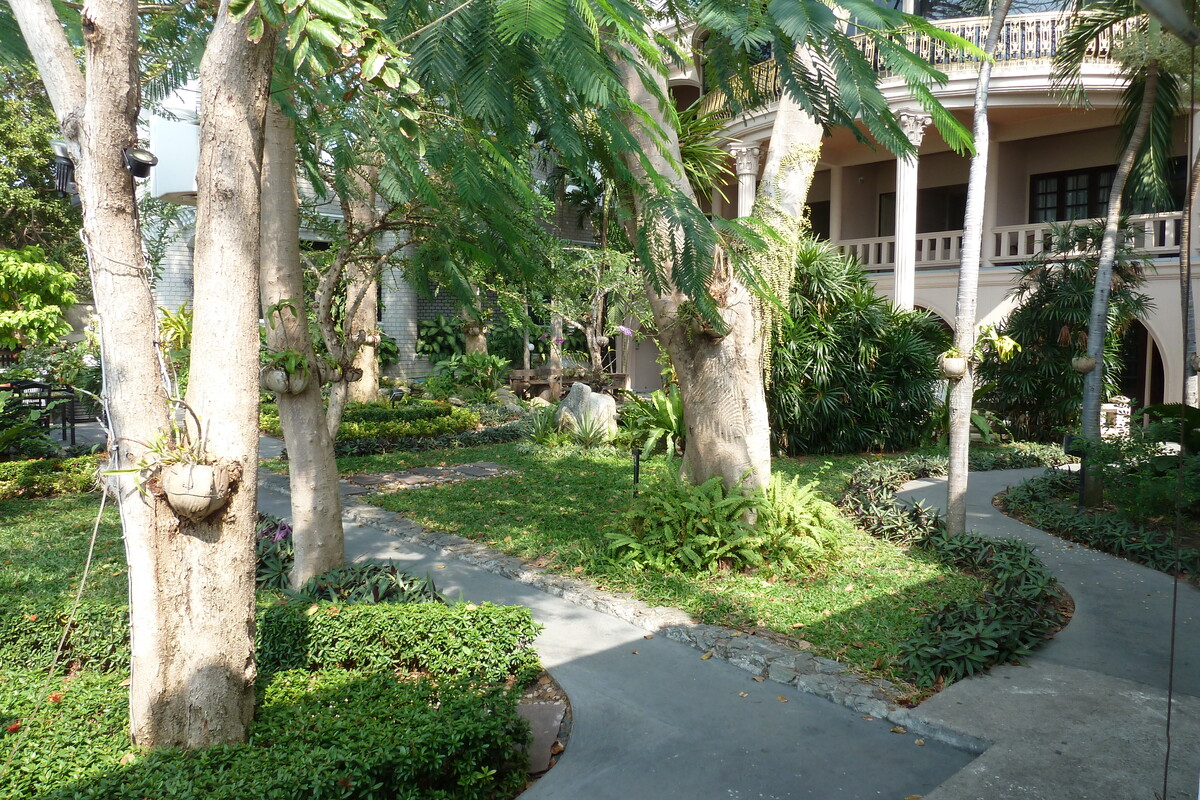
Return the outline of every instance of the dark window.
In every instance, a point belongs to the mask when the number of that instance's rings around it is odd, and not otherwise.
[[[831,201],[820,201],[807,204],[808,214],[812,233],[816,238],[829,240],[830,236],[831,224]]]
[[[966,192],[967,187],[966,183],[946,186],[932,187],[917,190],[917,208],[916,233],[925,233],[954,230],[961,230],[964,225]],[[892,192],[879,194],[878,221],[878,236],[895,236],[895,214],[896,194]]]
[[[1079,170],[1033,175],[1030,180],[1030,222],[1070,221],[1100,218],[1106,215],[1109,195],[1116,166],[1104,166]],[[1167,182],[1170,199],[1165,208],[1163,204],[1131,197],[1131,187],[1127,187],[1124,203],[1127,213],[1140,214],[1182,210],[1184,203],[1187,175],[1186,159],[1180,157],[1170,159]]]
[[[895,216],[896,192],[880,193],[878,203],[878,237],[895,236]]]

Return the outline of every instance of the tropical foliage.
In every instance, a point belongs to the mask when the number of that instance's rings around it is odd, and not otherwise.
[[[789,300],[790,320],[785,321],[773,354],[768,402],[776,444],[783,452],[859,452],[871,449],[898,449],[915,444],[935,402],[936,356],[945,346],[946,336],[940,324],[927,314],[899,311],[877,293],[857,264],[828,243],[811,239],[802,243],[797,261],[796,276]]]
[[[1001,417],[1016,438],[1043,442],[1056,439],[1079,423],[1083,376],[1072,368],[1071,359],[1086,352],[1088,323],[1103,224],[1095,222],[1051,225],[1052,246],[1020,269],[1020,280],[1011,293],[1021,305],[999,326],[999,332],[1020,342],[1023,349],[1005,364],[993,353],[987,355],[978,369],[982,381],[995,386],[982,403]],[[1121,370],[1121,337],[1134,320],[1147,314],[1151,300],[1138,290],[1144,284],[1144,263],[1131,245],[1132,229],[1125,227],[1114,268],[1104,360],[1107,365],[1105,393],[1112,396],[1118,392],[1114,380]]]
[[[0,250],[0,348],[18,349],[28,344],[39,342],[53,342],[65,336],[72,329],[66,318],[66,310],[78,300],[73,290],[77,277],[56,264],[48,263],[43,250],[35,245],[16,250]]]

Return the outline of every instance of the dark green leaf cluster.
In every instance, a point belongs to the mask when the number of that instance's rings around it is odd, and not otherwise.
[[[772,432],[778,449],[787,453],[842,453],[902,449],[915,445],[934,402],[937,373],[936,356],[945,346],[947,337],[941,324],[927,313],[899,311],[877,293],[857,264],[827,243],[812,239],[801,243],[788,309],[790,318],[785,320],[771,356],[771,383],[767,393]]]
[[[719,476],[695,486],[681,476],[678,469],[670,469],[642,490],[625,516],[627,531],[605,533],[615,558],[637,569],[693,574],[728,569],[766,568],[788,573],[809,572],[838,559],[840,535],[848,527],[835,507],[817,497],[814,482],[801,487],[796,477],[790,481],[775,474],[765,491],[746,491],[741,488],[726,489]],[[749,523],[751,513],[755,515],[754,524]]]
[[[501,357],[480,352],[455,354],[435,365],[436,374],[447,377],[457,388],[470,395],[479,396],[488,396],[503,384],[509,370],[508,362]]]
[[[685,445],[686,427],[683,416],[684,410],[679,388],[676,384],[670,384],[663,390],[655,390],[646,398],[629,393],[624,404],[620,408],[620,422],[627,429],[632,440],[648,454],[653,453],[661,443],[669,456],[681,454]]]
[[[19,748],[1,797],[46,800],[106,800],[113,798],[171,797],[181,800],[335,800],[362,800],[385,797],[409,800],[483,800],[512,796],[525,785],[527,760],[521,749],[528,742],[529,728],[516,712],[515,697],[501,686],[482,687],[464,680],[398,680],[388,674],[303,670],[277,673],[264,681],[259,708],[247,744],[188,750],[132,751],[128,744],[126,690],[117,674],[88,674],[71,681],[53,706],[53,722],[21,719],[36,746]],[[11,713],[26,713],[36,700],[36,689],[24,687],[9,696]],[[0,741],[12,738],[0,729]]]
[[[1142,525],[1122,517],[1119,513],[1084,513],[1076,506],[1079,479],[1077,474],[1052,471],[1010,489],[1004,496],[1004,507],[1030,524],[1056,535],[1170,574],[1183,574],[1195,583],[1200,575],[1200,549],[1183,545],[1176,550],[1174,536],[1170,532]],[[1149,484],[1149,476],[1132,475],[1125,478],[1125,491],[1117,490],[1126,499],[1139,488],[1152,492],[1160,501],[1164,500]],[[1158,513],[1171,513],[1177,498],[1169,495],[1158,509]],[[1193,481],[1200,478],[1200,461],[1193,457],[1188,473]],[[1170,474],[1168,489],[1174,490],[1177,485],[1177,474]]]
[[[338,432],[338,441],[368,439],[399,439],[446,436],[473,430],[479,426],[479,416],[473,411],[434,401],[419,401],[392,408],[381,405],[353,406],[347,409]],[[260,410],[260,427],[270,435],[281,436],[282,431],[276,406],[264,404]]]
[[[998,415],[1017,439],[1052,441],[1078,425],[1084,377],[1072,368],[1071,358],[1085,353],[1103,223],[1095,221],[1051,225],[1049,247],[1035,260],[1019,268],[1019,282],[1011,292],[1020,305],[998,327],[998,332],[1016,340],[1023,347],[1009,362],[1002,362],[990,351],[977,369],[981,380],[994,387],[981,404]],[[1119,393],[1115,381],[1122,365],[1121,338],[1135,319],[1144,317],[1152,306],[1149,297],[1138,290],[1144,283],[1145,263],[1131,245],[1135,233],[1125,221],[1114,265],[1106,339],[1104,348],[1105,394],[1111,396]]]
[[[958,568],[978,575],[985,582],[986,592],[977,604],[954,603],[932,612],[923,619],[921,632],[903,645],[903,662],[909,678],[921,688],[970,676],[990,666],[1026,656],[1062,623],[1056,604],[1058,588],[1054,578],[1026,544],[1008,540],[992,540],[970,534],[949,536],[939,515],[921,506],[899,507],[894,504],[894,491],[907,480],[946,474],[946,459],[935,457],[910,457],[902,459],[865,463],[854,471],[842,504],[873,535],[928,550]]]
[[[443,361],[456,354],[464,352],[464,336],[460,327],[442,314],[438,314],[432,319],[419,321],[417,325],[418,331],[416,350],[417,355],[424,356],[432,363]]]
[[[29,498],[88,492],[95,488],[100,456],[81,456],[73,458],[53,458],[0,462],[0,499],[19,497]],[[0,430],[0,442],[4,434]]]
[[[364,562],[333,569],[311,579],[291,594],[296,600],[342,602],[359,604],[446,602],[430,578],[420,578],[400,571],[394,563],[383,564],[372,562]]]

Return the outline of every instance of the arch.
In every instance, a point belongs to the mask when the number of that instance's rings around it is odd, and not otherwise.
[[[1145,321],[1135,319],[1122,339],[1124,366],[1117,380],[1121,394],[1132,398],[1134,407],[1164,402],[1166,385],[1166,367],[1158,338]]]
[[[954,327],[954,314],[952,310],[947,311],[940,308],[939,304],[922,299],[914,303],[914,310],[929,312],[939,319],[939,320],[948,331],[953,333]]]

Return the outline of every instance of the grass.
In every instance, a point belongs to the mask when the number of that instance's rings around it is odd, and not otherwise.
[[[633,490],[631,457],[618,450],[585,452],[566,448],[555,451],[522,452],[512,444],[455,450],[338,459],[343,474],[400,470],[424,465],[492,461],[516,470],[513,474],[490,479],[370,496],[370,502],[405,515],[425,526],[471,538],[555,571],[586,577],[607,590],[631,593],[646,602],[683,609],[699,621],[741,629],[764,628],[783,636],[810,641],[814,652],[843,661],[868,674],[900,680],[897,655],[901,643],[916,633],[922,612],[952,599],[970,600],[981,593],[980,583],[927,558],[857,531],[848,540],[843,557],[816,574],[764,578],[762,573],[724,573],[694,576],[633,571],[609,557],[606,533],[619,530]],[[776,460],[777,471],[816,480],[827,497],[837,499],[858,457],[816,458]],[[643,480],[671,466],[662,456],[643,460]]]

